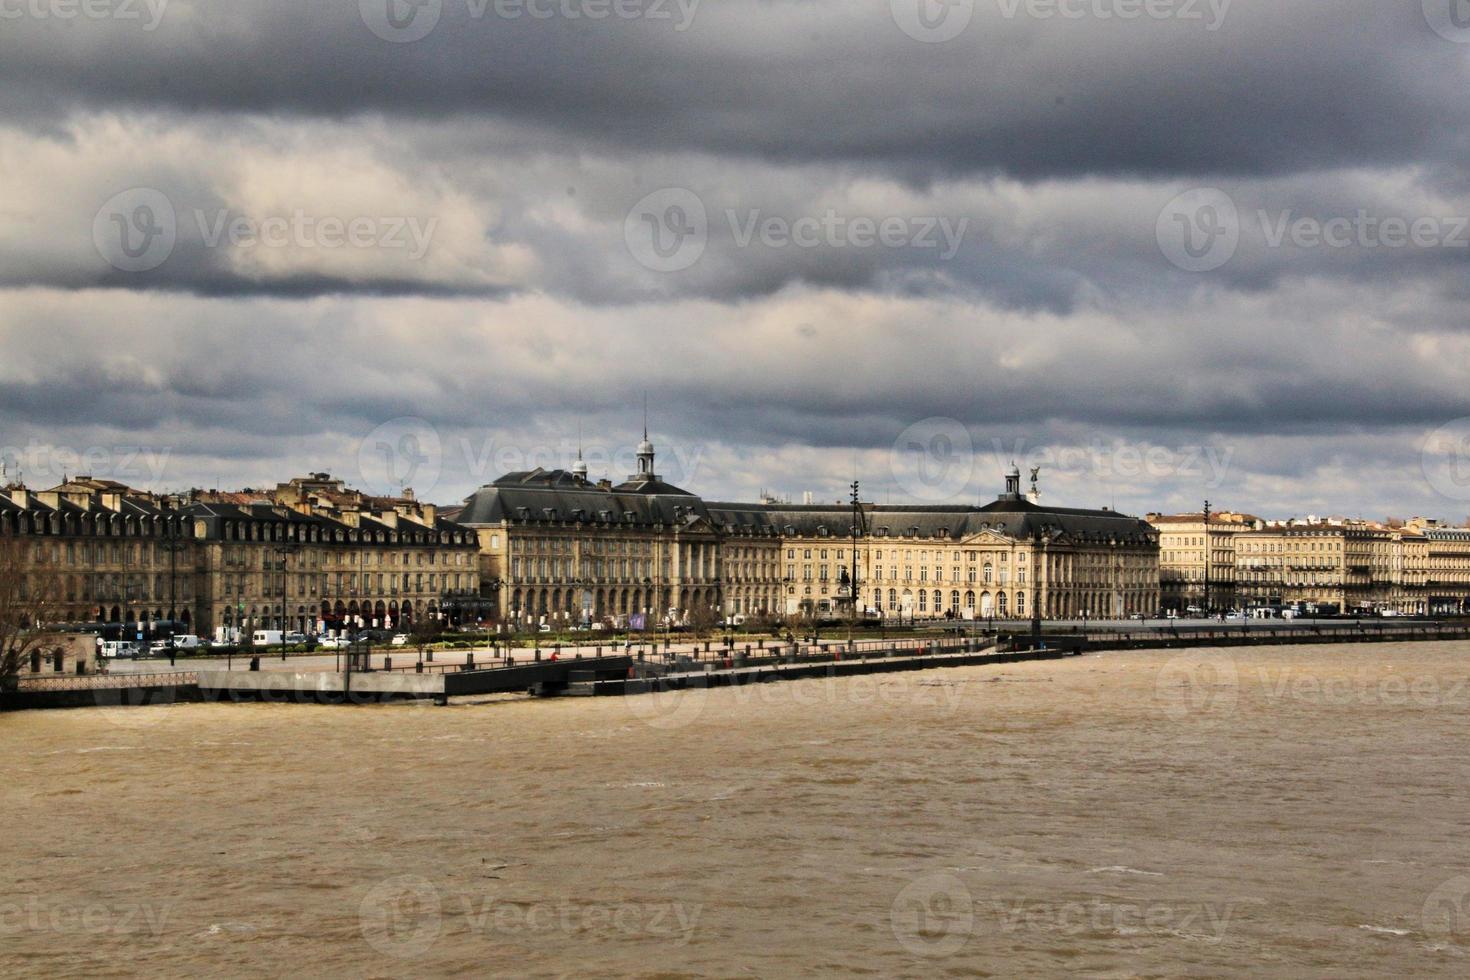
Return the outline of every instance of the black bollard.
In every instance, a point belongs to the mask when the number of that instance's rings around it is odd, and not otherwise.
[[[253,656],[250,661],[250,672],[260,672],[260,656]]]
[[[420,674],[424,673],[424,661],[419,661],[416,665],[416,673]]]
[[[388,672],[392,672],[392,661],[391,656],[385,656],[384,661],[384,670]]]

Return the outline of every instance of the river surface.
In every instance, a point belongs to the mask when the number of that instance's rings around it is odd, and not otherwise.
[[[1470,975],[1470,643],[1112,653],[1062,662],[957,669],[621,699],[488,699],[392,706],[185,705],[0,715],[6,762],[0,787],[0,975],[661,976],[939,975],[1272,976]]]

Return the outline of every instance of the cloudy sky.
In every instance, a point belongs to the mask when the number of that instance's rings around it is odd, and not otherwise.
[[[256,485],[317,469],[381,491],[408,481],[420,495],[450,503],[507,469],[571,464],[580,438],[595,476],[628,471],[646,396],[663,474],[709,497],[748,499],[763,490],[835,500],[856,475],[879,501],[970,502],[992,498],[1008,461],[1039,467],[1049,502],[1134,510],[1197,508],[1201,499],[1270,516],[1315,513],[1463,518],[1470,513],[1470,9],[1453,0],[428,0],[0,0],[0,448],[33,487],[81,470],[153,488]]]

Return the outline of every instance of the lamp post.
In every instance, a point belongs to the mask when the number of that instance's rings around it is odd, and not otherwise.
[[[280,560],[282,605],[281,610],[281,658],[284,662],[287,658],[287,640],[288,630],[287,626],[288,592],[288,559],[290,554],[296,550],[294,546],[288,545],[282,545],[275,548],[274,552]]]
[[[1211,505],[1207,498],[1204,503],[1203,518],[1204,561],[1203,582],[1203,600],[1202,605],[1205,616],[1209,617],[1212,611],[1210,578],[1211,572],[1211,548],[1210,525]]]

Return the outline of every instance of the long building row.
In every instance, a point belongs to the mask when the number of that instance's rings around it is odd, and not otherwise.
[[[586,467],[509,473],[444,512],[406,492],[400,497],[367,496],[322,473],[294,479],[268,490],[155,495],[83,476],[42,492],[12,484],[0,493],[0,574],[18,575],[36,600],[34,616],[47,622],[168,623],[203,634],[259,629],[316,631],[463,622],[567,625],[599,620],[634,628],[728,618],[859,614],[883,619],[1120,618],[1175,610],[1312,606],[1324,611],[1470,612],[1470,530],[1419,520],[1398,524],[1309,520],[1273,523],[1235,512],[1133,518],[1107,509],[1089,510],[1042,505],[1035,471],[1027,493],[1014,466],[996,500],[984,506],[909,507],[856,502],[831,505],[709,502],[658,477],[653,446],[644,436],[635,473],[622,483],[589,480]]]
[[[1388,523],[1311,517],[1287,521],[1266,521],[1248,514],[1200,510],[1197,514],[1147,516],[1159,533],[1161,598],[1166,609],[1190,610],[1306,608],[1313,611],[1441,615],[1470,612],[1470,528],[1452,527],[1424,518]]]

